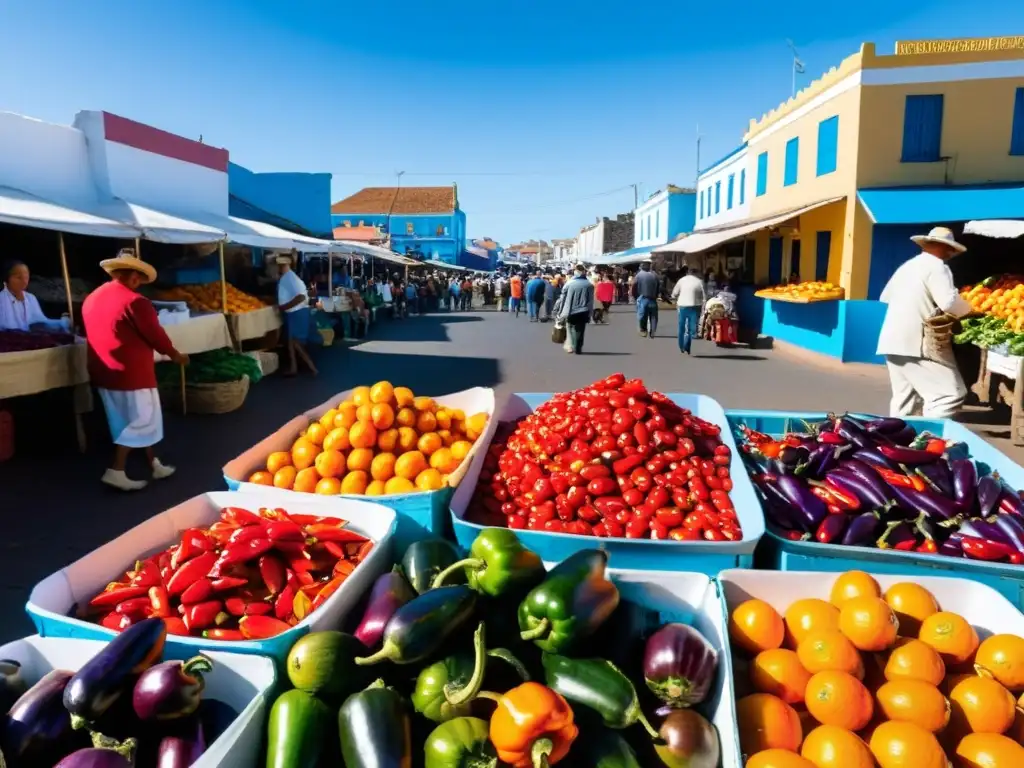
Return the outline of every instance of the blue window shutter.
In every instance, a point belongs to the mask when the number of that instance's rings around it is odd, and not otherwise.
[[[742,205],[745,203],[745,169],[741,169],[740,179],[739,198],[739,204]]]
[[[932,95],[907,95],[905,103],[904,126],[901,162],[934,162],[941,159],[941,140],[944,98],[942,94]]]
[[[721,180],[716,181],[714,191],[714,198],[715,212],[716,214],[720,212],[721,194]]]
[[[660,237],[660,210],[655,212],[655,238]]]
[[[820,122],[818,128],[818,138],[816,168],[816,175],[821,176],[834,172],[837,167],[838,133],[839,116],[834,116]]]
[[[704,219],[704,196],[702,193],[699,197],[699,212],[698,214],[700,219]]]
[[[1010,155],[1024,155],[1024,87],[1017,87],[1015,94],[1015,98],[1013,114],[1013,119],[1011,131]]]
[[[783,241],[781,237],[772,237],[769,242],[769,258],[768,281],[770,285],[774,286],[782,283],[782,273]]]
[[[828,278],[828,270],[830,257],[831,237],[831,231],[820,231],[816,233],[816,256],[815,275],[814,279],[817,281],[826,281]]]
[[[707,190],[707,208],[709,216],[713,214],[712,199],[713,186],[709,186]]]
[[[794,136],[785,144],[784,173],[784,186],[789,186],[797,183],[798,173],[799,138]]]
[[[757,167],[756,196],[762,196],[766,194],[767,184],[768,162],[768,152],[763,152],[758,156]]]
[[[734,196],[735,176],[734,174],[730,174],[728,178],[727,193],[727,209],[732,209]]]

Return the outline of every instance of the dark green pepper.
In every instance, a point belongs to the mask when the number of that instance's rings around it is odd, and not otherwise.
[[[584,550],[574,554],[554,568],[543,582],[532,590],[519,606],[518,617],[522,640],[533,641],[543,652],[560,653],[570,648],[578,641],[592,634],[608,618],[619,604],[618,588],[606,578],[607,554],[604,550]]]
[[[268,727],[267,768],[305,768],[316,764],[321,757],[332,717],[330,708],[313,695],[298,689],[292,689],[281,694],[274,703],[269,716]]]
[[[412,768],[411,725],[404,701],[399,693],[384,686],[383,681],[378,680],[366,689],[349,697],[338,712],[338,726],[343,763],[346,768]],[[315,765],[311,762],[304,765]]]
[[[642,768],[634,751],[622,736],[613,731],[597,727],[594,731],[588,731],[586,737],[578,740],[576,745],[582,751],[582,755],[587,762],[583,763],[590,768]]]
[[[542,661],[547,685],[572,703],[585,705],[599,714],[607,727],[621,730],[639,721],[654,739],[658,738],[657,732],[643,715],[636,690],[629,678],[610,662],[603,659],[573,659],[553,654],[544,654]]]
[[[479,718],[467,717],[459,717],[437,726],[427,738],[424,745],[425,762],[423,768],[495,768],[497,764],[497,753],[489,739],[489,727],[487,722]]]
[[[469,550],[470,557],[457,561],[439,573],[433,583],[434,587],[441,586],[450,576],[463,571],[471,588],[492,597],[497,597],[510,592],[531,587],[541,581],[545,572],[540,556],[522,546],[514,531],[506,528],[487,528],[477,535]]]
[[[409,582],[418,594],[422,594],[430,590],[434,581],[439,574],[460,559],[459,550],[450,542],[440,539],[428,538],[413,543],[406,549],[401,562],[402,569]],[[455,578],[452,582],[459,583],[460,579]],[[462,576],[461,581],[466,581]]]

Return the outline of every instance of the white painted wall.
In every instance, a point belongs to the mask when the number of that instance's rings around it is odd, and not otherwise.
[[[84,134],[74,128],[45,122],[14,113],[0,112],[0,186],[13,187],[50,200],[71,205],[96,206],[97,193],[91,175]]]
[[[562,261],[571,260],[575,257],[576,247],[576,241],[574,240],[567,243],[559,243],[554,245],[553,252],[553,259],[557,261]]]
[[[635,209],[634,247],[652,246],[668,243],[669,221],[669,190],[662,190]]]
[[[739,221],[748,217],[754,190],[756,170],[750,166],[748,148],[744,147],[737,152],[701,174],[697,183],[697,215],[695,231],[713,227],[718,227]],[[731,175],[734,179],[733,207],[728,208],[728,180]],[[714,209],[715,196],[714,191],[716,183],[721,183],[720,206],[717,214]],[[741,202],[740,186],[745,168],[745,188]],[[703,216],[701,216],[702,208],[703,199]]]
[[[577,238],[576,253],[576,258],[585,261],[604,254],[604,222],[603,218],[600,222],[581,229]]]

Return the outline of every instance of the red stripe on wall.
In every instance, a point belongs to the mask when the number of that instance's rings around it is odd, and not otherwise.
[[[111,113],[103,112],[104,133],[107,140],[115,142],[141,150],[202,166],[221,172],[227,172],[229,156],[228,150],[200,143]]]

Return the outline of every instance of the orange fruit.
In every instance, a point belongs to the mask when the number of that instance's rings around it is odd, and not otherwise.
[[[277,451],[270,454],[267,459],[267,463],[266,467],[267,471],[273,474],[283,467],[292,465],[293,462],[291,453],[287,451]]]
[[[945,678],[945,665],[939,653],[929,645],[918,639],[902,639],[890,654],[884,670],[886,680],[891,681],[912,679],[926,682],[938,686]]]
[[[350,443],[353,448],[371,449],[376,445],[377,437],[377,429],[371,424],[363,421],[359,421],[349,429],[349,439]]]
[[[418,414],[416,427],[421,434],[424,433],[434,432],[437,427],[437,423],[436,418],[432,412],[428,411],[422,411]]]
[[[406,387],[395,387],[393,391],[393,395],[396,405],[400,407],[404,407],[413,405],[415,399],[412,391]]]
[[[472,415],[465,421],[467,437],[472,440],[476,440],[485,431],[488,420],[488,414],[484,412],[480,412]]]
[[[378,432],[377,445],[378,449],[385,452],[394,452],[399,443],[399,433],[398,429],[392,428]]]
[[[879,709],[886,719],[912,722],[936,734],[949,724],[951,710],[949,702],[936,686],[920,680],[905,679],[884,683],[875,694]]]
[[[369,397],[371,402],[377,404],[386,404],[391,402],[394,396],[394,389],[391,383],[387,381],[381,381],[373,385],[370,390]]]
[[[393,477],[395,468],[396,458],[392,453],[385,452],[379,454],[374,457],[371,463],[370,472],[373,480],[386,481]]]
[[[879,652],[891,647],[896,641],[898,630],[898,621],[893,611],[885,601],[878,597],[864,596],[849,598],[843,601],[840,611],[839,624],[840,631],[850,639],[854,646],[863,651]]]
[[[803,667],[812,675],[824,671],[839,671],[848,673],[862,680],[865,673],[863,661],[859,652],[849,639],[837,630],[820,630],[808,634],[798,646],[796,653]]]
[[[396,476],[409,480],[410,484],[416,478],[419,473],[428,468],[427,460],[420,451],[410,451],[401,454],[396,461],[395,470]]]
[[[337,495],[341,493],[341,481],[336,477],[325,477],[318,482],[315,489],[315,494],[326,495]]]
[[[385,495],[410,493],[416,490],[414,484],[409,480],[403,477],[396,476],[385,482]]]
[[[313,466],[315,459],[319,452],[318,447],[304,437],[300,437],[293,445],[291,450],[292,464],[298,471]]]
[[[436,432],[441,439],[442,443],[445,447],[450,447],[455,440],[455,439],[450,430],[446,429],[440,429]]]
[[[395,420],[398,425],[404,427],[414,427],[416,424],[418,416],[416,411],[413,409],[408,407],[404,407],[399,409],[396,415]]]
[[[452,419],[451,412],[444,408],[439,408],[435,414],[435,416],[439,429],[450,430],[452,423]]]
[[[317,446],[322,446],[323,443],[328,433],[328,429],[318,422],[313,422],[307,429],[305,435],[306,439]]]
[[[464,422],[466,418],[465,412],[461,409],[457,408],[449,408],[453,422]]]
[[[368,477],[366,471],[360,470],[356,470],[350,472],[341,479],[341,493],[353,495],[362,495],[367,491]]]
[[[273,481],[274,487],[288,490],[292,489],[298,470],[293,466],[285,466],[280,469],[274,474]]]
[[[432,412],[436,409],[436,405],[432,398],[423,396],[414,398],[413,405],[417,411],[424,412],[428,411]]]
[[[873,577],[862,571],[853,570],[843,573],[836,580],[833,585],[830,596],[830,602],[840,608],[845,601],[857,597],[881,597],[880,587]]]
[[[791,650],[779,648],[764,651],[758,654],[753,661],[751,668],[751,681],[755,691],[773,694],[789,704],[803,703],[806,686],[812,675],[802,666],[796,653]]]
[[[817,768],[874,768],[874,759],[866,743],[857,735],[849,730],[831,725],[820,725],[806,735],[800,750],[801,756]]]
[[[900,622],[900,629],[908,636],[913,636],[918,633],[921,623],[928,617],[940,611],[937,600],[929,591],[917,584],[910,582],[901,582],[891,586],[885,591],[884,599],[896,614]]]
[[[761,751],[751,756],[746,763],[745,768],[817,768],[813,763],[791,751],[782,749],[771,749]]]
[[[298,471],[291,489],[298,492],[310,493],[314,493],[319,480],[321,479],[316,469],[309,467]]]
[[[351,400],[357,407],[363,405],[369,405],[371,402],[370,396],[371,392],[370,387],[366,386],[359,386],[352,390]]]
[[[450,449],[446,447],[442,447],[430,455],[430,466],[446,474],[453,472],[458,468],[459,462],[453,458]]]
[[[374,455],[372,450],[368,448],[354,448],[350,453],[347,460],[347,469],[350,471],[360,471],[369,472]]]
[[[793,708],[777,697],[763,693],[756,693],[742,698],[736,703],[737,719],[739,726],[741,748],[746,755],[769,749],[797,750],[802,740],[802,733],[799,716]]]
[[[1009,729],[1013,723],[1016,710],[1016,701],[1010,692],[994,679],[984,675],[971,675],[960,681],[952,690],[949,697],[952,709],[952,727],[956,733],[1003,733]]]
[[[425,455],[429,456],[442,447],[443,443],[439,435],[435,432],[428,432],[420,436],[417,445],[418,450]]]
[[[814,631],[839,629],[839,609],[824,600],[810,598],[798,600],[787,609],[784,615],[786,627],[786,644],[790,647],[795,649],[806,636]]]
[[[357,407],[356,414],[357,422],[372,423],[372,404],[367,403]]]
[[[826,671],[814,674],[807,683],[805,695],[805,704],[809,713],[819,722],[825,725],[833,725],[853,731],[859,730],[868,724],[873,714],[873,702],[870,694],[863,684],[855,677],[845,672]]]
[[[956,747],[956,754],[960,759],[957,763],[965,768],[1017,768],[1024,765],[1024,747],[1006,736],[987,733],[976,733],[965,736]]]
[[[751,599],[739,605],[730,616],[729,627],[730,638],[740,647],[752,654],[780,647],[784,636],[784,623],[782,618],[774,608],[761,600]]]
[[[960,615],[945,611],[941,611],[928,617],[923,621],[918,635],[919,639],[926,643],[939,652],[948,667],[964,663],[973,657],[979,645],[979,638],[973,627]]]
[[[329,431],[334,428],[334,419],[338,414],[338,410],[334,408],[331,408],[320,417],[319,422],[325,429]]]
[[[248,482],[253,484],[269,486],[273,486],[274,482],[274,474],[268,471],[261,471],[253,472],[253,474],[249,477]]]
[[[920,726],[913,723],[897,721],[889,721],[878,724],[869,741],[870,750],[880,768],[950,768],[945,752],[934,735]]]
[[[988,672],[1007,689],[1016,692],[1024,690],[1024,638],[1009,634],[997,634],[987,638],[979,645],[975,658],[975,664]]]
[[[325,450],[317,456],[314,465],[318,474],[323,478],[337,478],[344,474],[346,470],[346,459],[344,454],[336,450]]]
[[[460,462],[467,456],[472,449],[472,443],[465,440],[456,440],[450,445],[453,457]]]
[[[338,412],[334,420],[334,426],[349,428],[357,422],[357,406],[353,403],[349,401],[345,401],[339,405]]]
[[[347,450],[351,447],[348,428],[343,427],[336,427],[330,431],[325,439],[322,447],[324,451],[334,450],[341,451]]]
[[[428,468],[419,473],[415,480],[416,489],[429,491],[434,490],[440,490],[443,486],[443,479],[441,473],[436,469],[432,468]]]
[[[416,450],[418,443],[419,436],[415,429],[408,427],[400,427],[398,431],[399,435],[398,440],[398,447],[402,452],[406,452]]]
[[[390,405],[386,403],[375,403],[371,408],[371,421],[377,430],[384,430],[390,428],[394,422],[395,418],[394,411]]]
[[[385,494],[385,481],[374,480],[366,487],[365,494],[367,496],[380,496]]]

